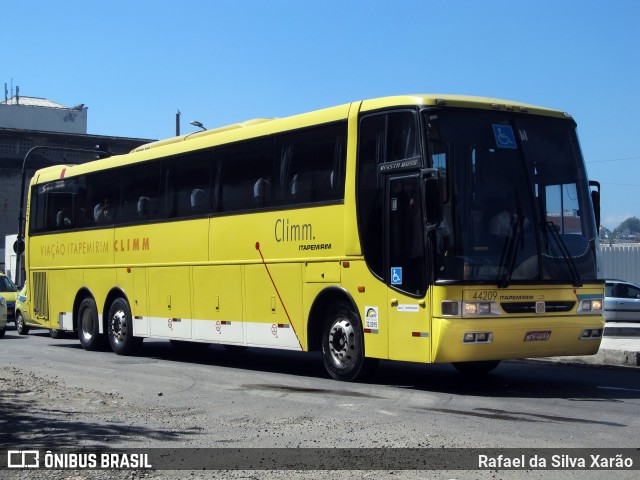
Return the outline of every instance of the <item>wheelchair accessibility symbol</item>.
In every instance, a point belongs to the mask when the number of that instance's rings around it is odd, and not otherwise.
[[[394,285],[401,285],[402,283],[402,267],[392,267],[391,270],[391,284]]]
[[[517,145],[512,127],[508,125],[500,125],[494,124],[492,125],[497,147],[507,149],[517,149]]]

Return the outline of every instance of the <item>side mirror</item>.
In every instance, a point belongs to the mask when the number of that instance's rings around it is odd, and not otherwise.
[[[591,190],[591,196],[594,213],[596,222],[596,226],[598,233],[601,225],[600,198],[600,183],[596,181],[589,181],[589,186],[597,188],[595,190]]]
[[[13,249],[16,254],[21,255],[23,252],[24,254],[25,246],[24,240],[20,239],[15,241],[13,245]]]

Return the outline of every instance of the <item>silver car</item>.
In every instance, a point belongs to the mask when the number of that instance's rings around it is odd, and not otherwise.
[[[625,322],[640,322],[640,286],[627,282],[619,280],[606,280],[605,285],[605,301],[604,305],[606,321]]]

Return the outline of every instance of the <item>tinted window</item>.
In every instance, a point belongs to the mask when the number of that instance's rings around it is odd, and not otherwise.
[[[276,143],[276,157],[278,177],[278,186],[276,200],[277,204],[293,204],[328,201],[342,199],[344,194],[343,180],[346,149],[346,123],[327,126],[317,127],[279,136]]]
[[[78,222],[78,180],[72,178],[57,181],[35,187],[32,193],[35,199],[32,203],[32,208],[30,214],[31,232],[51,231],[68,229],[76,227]]]
[[[416,175],[409,177],[390,179],[389,222],[389,258],[392,278],[390,283],[395,287],[408,293],[418,295],[424,293],[426,282],[424,256],[423,226],[419,190],[419,177]]]
[[[640,288],[636,287],[636,286],[625,283],[614,283],[613,288],[612,297],[621,298],[639,298],[640,294]]]
[[[371,270],[379,277],[383,278],[383,191],[382,176],[378,174],[378,165],[385,160],[383,152],[386,127],[386,117],[381,115],[364,118],[360,124],[359,152],[358,157],[358,214],[360,234],[364,256]]]
[[[363,117],[360,123],[357,188],[358,196],[358,214],[360,234],[364,256],[370,269],[379,277],[384,278],[383,265],[384,225],[383,204],[384,178],[378,172],[378,166],[382,163],[415,157],[419,152],[416,137],[416,120],[414,111],[404,111],[384,114],[376,114]]]
[[[33,187],[30,210],[30,233],[41,233],[70,228],[90,228],[165,219],[176,219],[219,212],[235,212],[268,208],[275,204],[286,205],[343,199],[344,193],[344,176],[346,153],[346,122],[279,135],[277,141],[279,150],[277,156],[274,149],[276,141],[273,136],[254,139],[163,159],[159,159],[56,181]]]
[[[86,178],[86,225],[106,225],[113,224],[116,220],[116,207],[118,204],[119,185],[118,176],[115,171],[109,171],[88,175]]]
[[[611,283],[606,283],[605,286],[605,296],[609,297],[613,297],[613,293],[614,285]]]
[[[120,200],[116,215],[117,223],[126,223],[156,219],[158,214],[160,162],[147,162],[139,165],[124,168],[120,170]]]
[[[162,215],[167,218],[184,217],[212,212],[212,194],[211,189],[212,155],[210,151],[197,152],[184,156],[173,158],[164,162],[162,176],[162,186],[164,192],[162,210]]]
[[[269,140],[260,140],[246,143],[240,143],[220,148],[215,152],[214,157],[219,165],[219,189],[218,212],[228,212],[260,208],[270,205],[271,197],[271,188],[273,176],[273,142]]]
[[[16,286],[13,283],[10,278],[9,278],[5,276],[0,276],[0,292],[16,292],[17,290]]]

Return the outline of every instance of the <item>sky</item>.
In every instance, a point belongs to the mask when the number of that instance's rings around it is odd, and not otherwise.
[[[212,128],[253,118],[281,117],[364,99],[398,94],[443,93],[496,97],[568,111],[576,120],[589,178],[602,183],[602,224],[611,229],[630,216],[640,217],[640,90],[640,0],[330,0],[191,0],[180,2],[173,0],[23,0],[4,5],[0,30],[0,83],[20,87],[20,95],[46,98],[71,107],[83,102],[88,108],[89,134],[155,139],[175,136],[175,114],[181,112],[181,134],[197,130],[188,123],[195,119]]]

